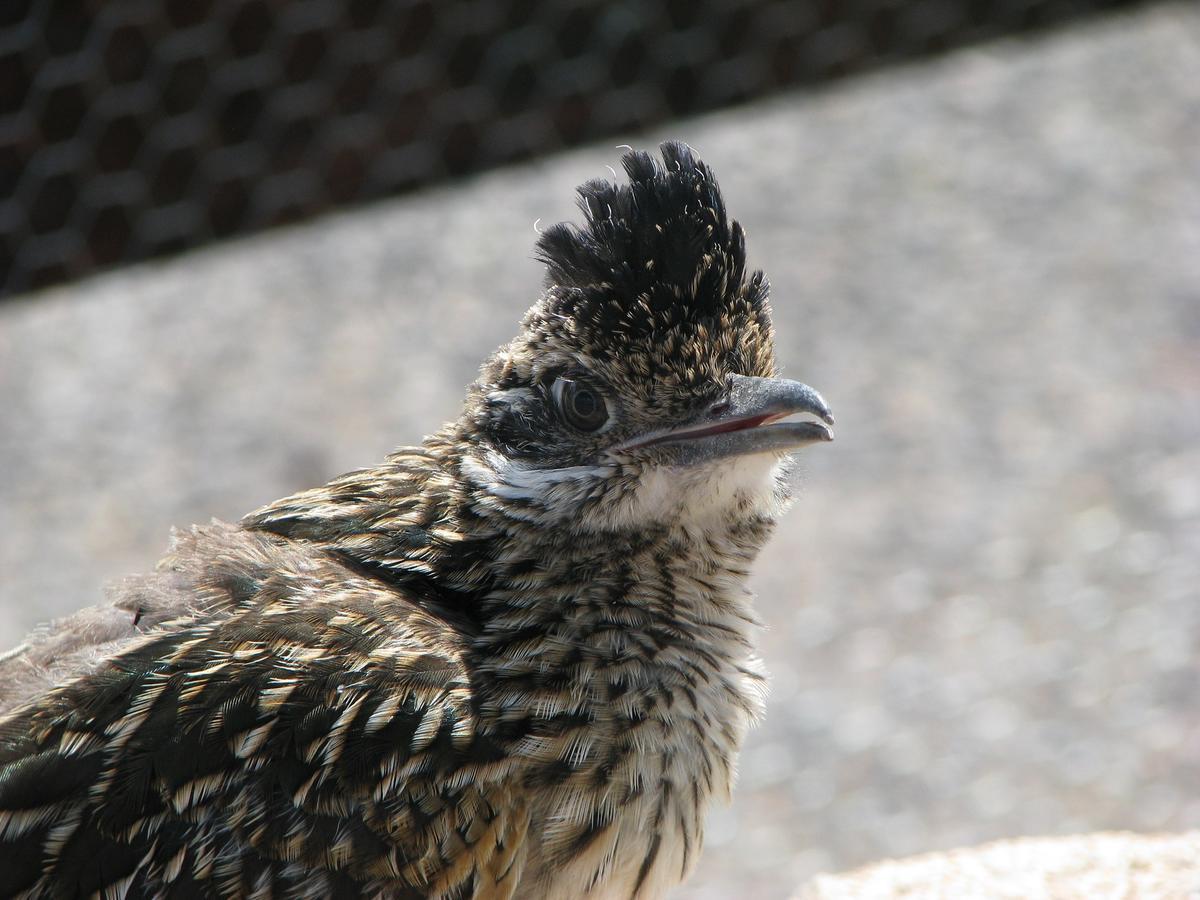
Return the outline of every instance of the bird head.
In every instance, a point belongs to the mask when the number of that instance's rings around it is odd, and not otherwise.
[[[463,420],[471,447],[462,471],[498,504],[530,521],[569,519],[579,527],[600,529],[743,509],[758,512],[783,498],[779,461],[803,445],[832,439],[830,411],[816,391],[800,383],[778,377],[766,279],[760,271],[747,274],[744,230],[728,217],[714,174],[685,144],[664,143],[661,164],[642,151],[623,157],[628,184],[592,181],[578,189],[584,225],[557,224],[541,234],[536,252],[547,268],[545,291],[523,319],[520,333],[486,362],[469,398]]]

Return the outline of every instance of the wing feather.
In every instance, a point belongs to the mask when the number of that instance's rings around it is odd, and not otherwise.
[[[257,599],[209,620],[193,619],[151,634],[81,677],[40,696],[0,721],[0,894],[121,894],[133,886],[135,894],[308,897],[343,893],[422,897],[509,897],[519,876],[528,815],[506,787],[475,778],[474,752],[476,716],[462,636],[387,586],[341,571],[323,577],[311,571],[257,586]]]

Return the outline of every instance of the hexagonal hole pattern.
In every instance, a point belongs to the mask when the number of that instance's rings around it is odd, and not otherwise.
[[[127,114],[118,116],[104,123],[100,129],[95,143],[95,161],[100,171],[110,173],[128,169],[133,162],[142,146],[145,134],[141,122],[133,115]]]
[[[39,118],[41,132],[46,141],[53,143],[65,141],[75,136],[87,110],[87,100],[84,87],[77,83],[70,83],[53,88],[46,96]]]
[[[78,189],[75,177],[67,173],[57,173],[46,178],[40,183],[33,195],[28,214],[29,225],[34,235],[47,235],[66,226],[78,195]]]
[[[783,85],[813,80],[1015,29],[1029,28],[1137,0],[676,0],[647,4],[578,0],[559,5],[517,0],[467,4],[377,0],[163,0],[158,4],[84,3],[77,0],[10,0],[0,5],[0,202],[11,196],[20,212],[0,220],[0,242],[14,253],[0,273],[0,295],[34,287],[53,279],[264,226],[373,196],[761,94]]]
[[[127,25],[117,28],[112,32],[104,49],[104,64],[109,80],[114,84],[134,82],[144,77],[150,57],[150,48],[147,38],[140,28],[134,25]]]

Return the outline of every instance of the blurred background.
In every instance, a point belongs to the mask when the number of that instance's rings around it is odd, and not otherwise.
[[[100,599],[103,582],[154,566],[172,525],[235,518],[262,503],[375,460],[452,418],[481,358],[510,335],[541,284],[531,253],[536,224],[574,218],[573,186],[619,165],[619,145],[685,139],[718,172],[731,213],[748,227],[750,258],[770,275],[784,373],[819,387],[838,415],[838,441],[802,454],[796,503],[755,571],[773,691],[766,720],[747,744],[734,806],[711,816],[707,853],[679,898],[785,897],[814,872],[1008,836],[1123,828],[1152,831],[1200,828],[1200,7],[1193,3],[1086,0],[807,0],[622,3],[215,2],[108,3],[13,0],[0,13],[0,645],[12,645],[32,625]]]
[[[1104,9],[1135,6],[1130,0],[622,0],[482,0],[438,3],[433,0],[140,0],[6,0],[0,20],[0,294],[9,294],[315,215],[324,211],[759,97],[792,85],[809,85],[1009,33],[1026,33],[1079,20]]]

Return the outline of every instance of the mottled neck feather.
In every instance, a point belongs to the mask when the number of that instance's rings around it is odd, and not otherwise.
[[[349,473],[323,486],[282,499],[246,517],[242,526],[318,545],[364,575],[386,580],[420,600],[463,615],[481,629],[491,619],[493,628],[503,621],[520,629],[531,623],[531,606],[552,606],[567,601],[599,604],[628,627],[646,616],[714,619],[726,614],[749,618],[749,609],[742,609],[742,581],[773,526],[773,518],[757,514],[735,517],[717,531],[697,531],[663,521],[632,523],[618,530],[591,531],[539,524],[519,502],[500,500],[464,474],[460,437],[448,428],[417,447],[399,449],[378,466]],[[706,608],[691,610],[679,609],[680,577],[702,590],[687,593]],[[739,609],[721,609],[733,601]]]

